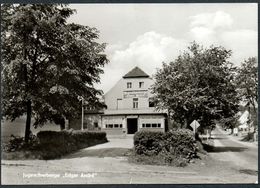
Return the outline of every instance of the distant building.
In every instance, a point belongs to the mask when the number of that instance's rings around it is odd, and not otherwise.
[[[249,112],[246,110],[245,110],[238,120],[240,124],[238,127],[241,129],[248,129],[248,122],[247,124],[249,117]]]
[[[104,101],[108,108],[101,112],[95,113],[86,113],[85,116],[84,121],[87,120],[84,127],[90,129],[96,128],[104,131],[108,134],[133,134],[138,131],[143,129],[147,129],[153,131],[161,131],[163,132],[167,130],[167,113],[164,111],[156,111],[153,103],[151,100],[152,95],[150,89],[153,82],[152,78],[138,67],[136,67],[122,77],[104,96]],[[76,123],[76,119],[74,123],[70,122],[70,127],[79,129],[80,126],[74,126],[73,124],[77,124],[79,125],[80,121]]]

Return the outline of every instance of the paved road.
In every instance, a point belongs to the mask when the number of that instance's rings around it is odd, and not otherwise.
[[[257,167],[257,147],[247,147],[231,140],[228,135],[224,134],[219,130],[213,132],[215,148],[208,156],[202,156],[202,158],[184,168],[180,167],[159,166],[151,165],[141,165],[129,163],[126,157],[122,157],[114,156],[109,158],[105,152],[103,157],[89,156],[90,153],[99,152],[96,150],[108,151],[115,150],[119,143],[119,139],[111,139],[111,142],[104,145],[97,146],[91,149],[85,149],[74,154],[65,157],[61,159],[44,161],[45,160],[2,160],[1,169],[2,173],[2,184],[141,184],[152,183],[161,184],[168,183],[172,184],[213,183],[254,183],[258,180],[256,171]],[[123,147],[124,143],[127,148],[120,148],[126,150],[132,142],[132,138],[125,138],[129,140],[121,141],[120,146]],[[104,148],[104,146],[113,147],[114,148]]]
[[[242,141],[240,142],[236,140],[232,139],[232,136],[227,134],[229,133],[223,131],[218,127],[213,131],[212,135],[214,139],[214,143],[215,147],[212,153],[210,154],[214,157],[215,155],[218,160],[220,160],[229,161],[242,169],[248,169],[256,171],[258,170],[258,147],[252,143],[251,147],[250,144],[245,145]]]

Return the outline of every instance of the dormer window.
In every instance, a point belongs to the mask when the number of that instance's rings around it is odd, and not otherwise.
[[[127,82],[127,88],[132,88],[132,83],[131,82]]]
[[[143,88],[144,86],[144,82],[139,82],[139,88]]]

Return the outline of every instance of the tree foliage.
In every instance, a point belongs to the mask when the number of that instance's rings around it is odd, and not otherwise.
[[[257,123],[257,108],[258,94],[257,90],[258,82],[258,77],[257,58],[255,57],[250,57],[242,63],[240,68],[238,70],[237,79],[236,79],[238,87],[237,89],[240,97],[242,101],[246,103],[246,108],[248,109],[249,113],[248,125],[250,126],[252,121],[254,127],[254,131],[256,131]],[[253,111],[252,112],[251,107],[253,107]]]
[[[258,79],[257,72],[258,74],[257,62],[257,58],[255,57],[250,57],[242,63],[240,69],[239,67],[237,77],[238,91],[240,96],[242,100],[252,106],[253,106],[254,112],[256,112],[256,106],[258,98],[257,88],[258,84]]]
[[[222,47],[217,47],[211,46],[210,48],[206,49],[194,42],[188,47],[188,51],[183,52],[178,58],[168,64],[164,63],[161,69],[159,69],[155,75],[155,83],[152,87],[152,91],[154,94],[154,100],[158,109],[167,109],[171,118],[180,123],[186,127],[194,120],[197,119],[203,128],[212,128],[215,124],[215,120],[219,120],[223,118],[228,118],[234,116],[238,110],[238,99],[236,90],[236,86],[234,82],[234,76],[236,70],[228,60],[231,55],[231,52]]]
[[[7,4],[3,4],[1,8],[2,17],[1,18],[2,29],[1,33],[2,43],[2,51],[3,115],[12,120],[26,113],[27,113],[27,123],[29,124],[31,114],[36,119],[34,126],[42,125],[48,120],[58,123],[65,118],[69,119],[77,116],[81,106],[77,96],[82,96],[87,102],[89,106],[104,106],[99,101],[99,97],[103,92],[94,88],[93,84],[99,82],[99,75],[103,72],[102,68],[108,61],[104,52],[105,44],[101,44],[95,41],[99,38],[99,33],[97,29],[73,23],[67,23],[67,20],[75,11],[69,8],[65,5],[51,4],[21,4],[17,5]]]

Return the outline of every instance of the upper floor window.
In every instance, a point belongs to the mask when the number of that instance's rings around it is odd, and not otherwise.
[[[133,98],[133,108],[138,108],[138,98]]]
[[[143,88],[144,86],[144,82],[139,82],[139,88]]]
[[[122,99],[119,99],[118,97],[117,102],[117,109],[121,109],[122,107]]]
[[[127,82],[127,88],[132,88],[132,83],[131,82]]]

